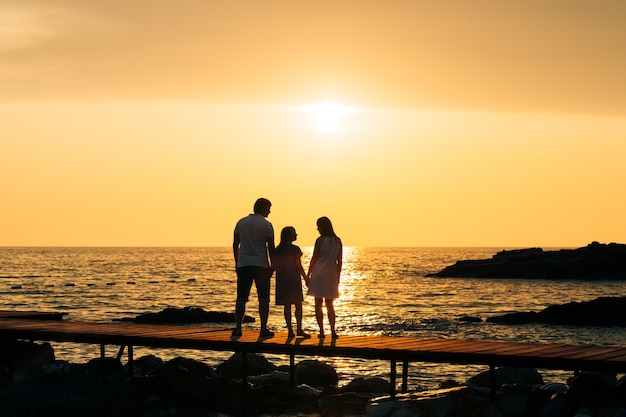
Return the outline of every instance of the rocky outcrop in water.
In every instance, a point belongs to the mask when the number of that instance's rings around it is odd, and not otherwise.
[[[181,308],[169,307],[159,312],[153,313],[147,313],[139,315],[133,318],[123,318],[118,321],[148,324],[174,324],[211,323],[232,323],[234,326],[235,320],[234,313],[207,311],[199,307],[185,307]],[[243,321],[247,323],[255,321],[254,317],[245,315]]]
[[[600,326],[617,326],[626,327],[626,297],[600,297],[594,300],[583,302],[572,302],[565,304],[550,306],[538,312],[519,312],[506,314],[487,318],[486,321],[495,323],[510,324],[541,323],[563,325]]]
[[[545,251],[540,248],[533,248],[514,250],[503,250],[494,255],[491,259],[469,260],[461,260],[436,273],[427,274],[432,277],[488,278],[564,279],[609,279],[622,280],[626,279],[626,245],[613,243],[607,244],[593,242],[585,247],[574,249],[566,249],[554,251]]]

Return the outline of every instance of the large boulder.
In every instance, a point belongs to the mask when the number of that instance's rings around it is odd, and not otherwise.
[[[199,307],[192,307],[188,306],[183,308],[168,307],[159,312],[141,314],[133,318],[123,318],[119,320],[137,323],[160,324],[182,324],[203,323],[207,322],[214,323],[235,323],[235,317],[234,313],[210,311],[206,311]],[[255,318],[245,315],[243,322],[254,322]]]
[[[319,410],[322,416],[334,417],[335,416],[360,416],[365,414],[367,410],[367,406],[372,397],[372,396],[366,393],[348,392],[319,397],[318,406]]]
[[[373,394],[384,394],[389,393],[391,387],[389,381],[383,378],[377,377],[371,377],[367,378],[363,377],[358,377],[353,380],[339,389],[340,392],[370,393]]]
[[[569,388],[566,394],[571,398],[573,398],[578,406],[587,408],[591,410],[598,410],[609,406],[611,401],[611,397],[617,385],[617,381],[614,375],[610,375],[598,372],[584,372],[575,376],[568,381]]]
[[[459,398],[464,397],[468,392],[468,387],[454,387],[452,388],[403,394],[399,394],[392,400],[389,396],[372,399],[368,405],[366,411],[367,417],[399,417],[414,416],[445,417],[454,415]]]
[[[52,364],[47,364],[43,366],[29,378],[0,391],[0,416],[80,416],[85,415],[102,417],[111,415],[128,416],[138,413],[136,407],[144,402],[144,398],[137,398],[130,379],[109,376],[98,367],[92,364],[76,365],[58,361]]]
[[[530,368],[500,367],[495,369],[496,383],[496,388],[499,389],[504,385],[513,385],[518,386],[522,385],[527,386],[540,385],[544,384],[542,376],[536,369]],[[490,371],[487,370],[471,377],[467,381],[467,385],[469,386],[485,388],[490,388]]]
[[[319,388],[322,388],[328,386],[336,386],[338,383],[338,375],[334,367],[326,363],[316,360],[303,360],[296,365],[295,376],[297,384],[304,384]]]
[[[55,354],[52,346],[48,343],[40,343],[7,339],[0,340],[0,387],[7,386],[12,383],[15,383],[23,381],[35,373],[43,365],[55,362]]]
[[[246,357],[247,361],[246,368],[247,376],[251,376],[267,374],[277,370],[277,366],[269,362],[263,355],[248,352]],[[241,352],[236,352],[227,360],[218,365],[216,369],[219,375],[226,378],[243,378],[243,360]]]

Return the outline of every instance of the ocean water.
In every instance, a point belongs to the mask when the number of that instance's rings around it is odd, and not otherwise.
[[[339,298],[336,302],[338,333],[344,334],[408,336],[484,340],[496,340],[625,346],[626,328],[561,326],[533,324],[516,326],[458,320],[463,316],[486,317],[515,311],[538,311],[552,304],[591,300],[603,296],[626,296],[626,281],[549,281],[545,280],[428,278],[426,274],[436,272],[457,260],[487,258],[504,248],[390,248],[346,247]],[[0,247],[0,310],[34,310],[67,312],[66,320],[106,322],[172,307],[200,306],[206,310],[234,312],[236,282],[231,248],[56,248],[16,248]],[[486,367],[423,363],[410,363],[410,388],[431,388],[448,378],[461,382]],[[334,365],[340,375],[340,385],[357,376],[389,376],[389,363],[384,361],[338,358],[318,358]],[[190,357],[215,365],[228,358],[231,352],[136,348],[135,357],[152,354],[168,359],[178,356]],[[57,359],[81,362],[99,356],[99,346],[67,343],[53,343]],[[305,297],[303,327],[313,333],[317,331],[311,297]],[[285,331],[281,306],[275,306],[272,301],[269,326],[278,331]],[[253,288],[246,314],[257,318],[248,328],[258,328],[256,292]],[[540,370],[546,381],[563,382],[570,374],[560,371]],[[279,365],[288,363],[288,356],[268,355],[268,359]],[[312,247],[303,247],[303,263],[307,269]],[[232,327],[232,324],[211,324],[215,327]],[[117,347],[107,347],[113,355]]]

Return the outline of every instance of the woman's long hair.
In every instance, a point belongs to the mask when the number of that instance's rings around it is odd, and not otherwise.
[[[317,220],[317,224],[320,234],[323,236],[327,236],[331,237],[338,238],[334,230],[331,222],[329,218],[324,216],[325,217],[321,217]]]

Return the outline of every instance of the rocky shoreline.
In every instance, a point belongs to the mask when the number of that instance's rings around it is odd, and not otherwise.
[[[491,401],[489,393],[489,376],[487,371],[470,377],[465,381],[444,381],[437,389],[399,394],[391,400],[389,382],[381,378],[357,378],[351,381],[340,381],[334,368],[325,362],[317,360],[303,360],[295,366],[296,387],[290,387],[288,366],[276,366],[259,354],[247,354],[248,379],[245,394],[242,389],[241,354],[237,353],[222,363],[214,367],[195,360],[181,357],[165,361],[151,354],[134,360],[133,377],[128,377],[128,369],[116,358],[97,358],[80,365],[56,360],[51,345],[18,341],[11,361],[3,354],[0,395],[0,415],[4,417],[104,416],[129,417],[201,417],[239,415],[262,416],[354,416],[385,417],[421,416],[444,417],[566,417],[571,416],[626,417],[626,377],[601,373],[587,372],[573,376],[565,383],[546,383],[536,369],[498,368],[496,374],[497,402]]]

